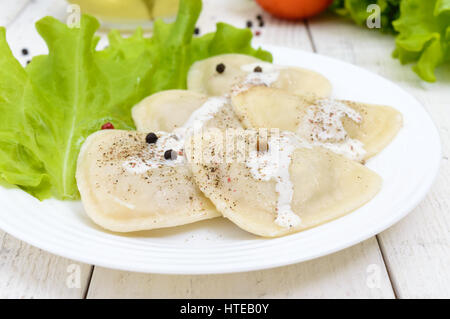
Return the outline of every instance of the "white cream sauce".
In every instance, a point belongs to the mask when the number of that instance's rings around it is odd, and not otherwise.
[[[142,174],[151,169],[166,166],[176,166],[184,164],[186,160],[184,152],[184,140],[197,130],[201,130],[206,123],[213,118],[216,113],[230,101],[224,97],[210,97],[203,105],[193,112],[189,118],[183,126],[176,129],[172,133],[162,132],[155,132],[159,139],[153,144],[149,144],[147,152],[140,157],[132,157],[122,163],[122,167],[128,171],[137,174]],[[177,154],[176,159],[164,159],[164,153],[168,150],[174,150]]]
[[[362,119],[360,114],[345,104],[335,100],[328,99],[318,100],[317,104],[309,106],[303,121],[299,126],[298,131],[299,135],[315,146],[320,146],[328,149],[334,152],[345,156],[353,160],[361,161],[364,157],[366,153],[363,143],[358,140],[353,139],[349,137],[343,125],[342,120],[346,116],[357,123],[361,123]]]
[[[235,85],[231,89],[231,94],[236,95],[245,91],[255,86],[265,86],[269,87],[278,79],[280,71],[283,67],[277,66],[270,63],[264,62],[259,62],[257,63],[247,64],[241,66],[241,70],[248,73],[244,79],[244,80]],[[262,70],[262,72],[255,72],[254,69],[259,66]]]
[[[211,97],[199,108],[193,112],[189,118],[183,126],[174,130],[174,134],[177,135],[180,140],[184,140],[196,130],[202,129],[205,124],[214,117],[214,115],[218,113],[222,107],[229,103],[229,99],[225,97]]]
[[[292,159],[292,155],[295,149],[299,147],[309,147],[300,141],[293,133],[287,132],[282,132],[279,134],[271,134],[268,140],[268,150],[265,152],[259,152],[256,150],[251,151],[246,161],[246,166],[250,169],[252,176],[256,179],[264,181],[276,180],[276,192],[278,193],[277,206],[276,205],[277,217],[274,222],[280,226],[286,228],[297,227],[301,222],[300,217],[292,211],[291,204],[294,191],[292,182],[290,176],[289,170]]]

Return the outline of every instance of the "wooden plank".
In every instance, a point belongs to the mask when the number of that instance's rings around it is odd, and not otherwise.
[[[0,230],[0,298],[84,298],[92,271],[92,266],[76,262],[50,254],[20,241]],[[21,0],[16,2],[8,1],[1,2],[0,12],[4,12],[0,17],[0,22],[6,21],[9,25],[7,29],[7,36],[13,52],[20,61],[25,64],[28,59],[33,55],[45,53],[46,49],[44,43],[39,39],[34,27],[34,21],[48,14],[54,15],[63,19],[65,16],[66,4],[60,0],[34,1],[20,11],[15,10],[26,2]],[[24,56],[21,52],[22,48],[27,48],[31,55]],[[6,17],[17,17],[5,21]]]
[[[0,2],[0,26],[4,26],[6,27],[17,18],[21,11],[29,4],[30,0],[17,0],[13,1],[4,1]]]
[[[38,34],[35,28],[35,23],[40,19],[48,15],[58,18],[63,21],[65,20],[67,12],[67,2],[56,0],[48,0],[44,1],[32,1],[18,14],[16,19],[7,27],[7,40],[14,55],[24,66],[33,56],[41,54],[46,54],[48,51],[45,43]],[[25,47],[28,51],[30,53],[26,55],[22,54],[22,51]]]
[[[91,266],[53,255],[31,246],[1,231],[0,232],[0,298],[83,298],[86,292],[91,273]]]
[[[274,18],[264,11],[252,0],[230,0],[226,1],[220,0],[206,0],[203,5],[203,9],[198,22],[201,34],[215,31],[217,22],[225,22],[237,27],[243,28],[247,26],[247,22],[251,22],[252,26],[250,29],[254,35],[254,39],[259,45],[260,43],[312,50],[311,44],[303,22],[302,21],[294,22]],[[264,25],[260,26],[256,15],[261,15],[264,21]]]
[[[191,276],[144,274],[125,272],[96,267],[94,271],[87,298],[393,298],[393,292],[375,239],[372,238],[356,246],[326,257],[300,264],[284,267],[261,271],[234,274]]]
[[[206,276],[179,276],[149,275],[118,271],[97,267],[95,268],[88,295],[89,298],[222,298],[257,298],[261,297],[276,298],[303,297],[308,298],[333,297],[349,297],[390,298],[394,296],[376,239],[372,238],[363,243],[339,253],[310,262],[276,269],[238,274]],[[232,3],[221,1],[206,1],[199,23],[201,33],[214,31],[215,22],[222,21],[243,27],[248,19],[252,20],[254,32],[259,31],[260,35],[254,38],[257,42],[297,48],[311,51],[312,47],[304,22],[292,22],[277,20],[264,13],[265,27],[257,27],[255,16],[263,12],[253,3],[246,3],[243,8],[232,7]],[[376,272],[380,288],[368,288],[367,281],[371,272]],[[217,12],[227,12],[217,18]],[[221,6],[219,11],[217,6]]]
[[[449,88],[450,72],[443,70],[439,71],[439,82],[432,84],[421,81],[411,70],[410,66],[401,66],[398,61],[391,58],[390,54],[394,47],[394,40],[392,36],[358,27],[341,19],[329,16],[325,16],[308,22],[318,52],[344,60],[363,67],[394,81],[418,98],[431,115],[440,130],[443,148],[443,159],[439,176],[428,196],[408,217],[378,236],[397,296],[405,298],[425,297],[450,298],[450,224],[450,164],[448,159],[450,155],[450,92]]]

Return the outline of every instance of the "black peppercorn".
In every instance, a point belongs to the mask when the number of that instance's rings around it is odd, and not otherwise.
[[[175,160],[177,157],[177,152],[176,152],[171,149],[170,149],[166,151],[165,150],[164,157],[167,160]]]
[[[194,30],[194,34],[196,35],[199,35],[200,31],[200,30],[197,26]]]
[[[264,21],[260,20],[262,21],[259,21],[259,27],[264,27]]]
[[[257,20],[260,20],[261,21],[263,17],[261,16],[263,15],[259,14],[256,16]]]
[[[22,54],[24,55],[28,55],[29,52],[28,49],[24,48],[22,50]]]
[[[248,20],[246,23],[247,28],[252,28],[253,24],[252,21]]]
[[[156,143],[156,142],[158,139],[157,135],[154,133],[150,133],[149,134],[148,133],[146,137],[146,141],[149,145],[150,144]]]
[[[216,67],[216,71],[219,73],[223,73],[225,70],[225,65],[222,63],[218,64]]]
[[[255,72],[259,72],[259,73],[263,71],[261,67],[260,66],[256,66],[253,71]]]

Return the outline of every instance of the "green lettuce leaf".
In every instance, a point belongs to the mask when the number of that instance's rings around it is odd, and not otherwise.
[[[436,78],[434,72],[437,66],[450,61],[450,0],[431,0],[427,1],[415,0],[402,1],[400,6],[401,14],[400,18],[393,22],[395,30],[399,33],[396,39],[396,49],[393,56],[397,58],[403,63],[418,62],[412,69],[423,79],[430,82],[435,82]]]
[[[1,116],[0,125],[0,181],[17,185],[21,185],[34,195],[38,194],[33,189],[42,189],[42,194],[49,195],[49,191],[48,184],[49,176],[37,155],[38,146],[35,140],[33,131],[29,131],[27,122],[26,111],[31,105],[39,105],[43,100],[30,80],[26,72],[14,57],[6,42],[6,38],[5,29],[0,28],[0,112]]]
[[[130,111],[131,107],[145,97],[155,92],[170,89],[185,89],[187,72],[192,63],[211,56],[224,53],[240,53],[252,55],[267,61],[273,60],[269,52],[251,48],[251,32],[246,29],[238,29],[222,23],[218,24],[216,32],[199,37],[192,36],[201,8],[201,0],[185,0],[180,3],[178,16],[174,23],[155,22],[152,38],[146,38],[139,29],[129,38],[122,37],[116,30],[108,34],[109,46],[102,50],[96,50],[98,39],[95,33],[100,25],[94,17],[82,16],[80,28],[71,28],[51,17],[42,18],[36,25],[37,30],[48,46],[49,54],[35,57],[25,70],[13,56],[6,42],[5,29],[0,28],[0,111],[2,115],[0,122],[0,180],[19,187],[40,199],[52,196],[62,199],[75,199],[79,197],[75,179],[76,163],[80,148],[87,136],[100,129],[103,123],[110,122],[118,129],[134,129]]]
[[[380,6],[381,14],[381,31],[392,32],[396,34],[396,48],[392,55],[399,59],[402,64],[416,63],[412,68],[424,81],[435,82],[435,70],[438,66],[450,63],[450,0],[335,0],[331,8],[334,12],[352,19],[359,25],[364,26],[369,15],[366,8],[371,4],[376,4]]]

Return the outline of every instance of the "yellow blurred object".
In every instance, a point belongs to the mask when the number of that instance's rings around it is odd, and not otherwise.
[[[108,24],[127,24],[125,25],[147,23],[155,19],[160,18],[167,19],[175,17],[178,9],[179,0],[69,0],[69,2],[80,6],[81,12],[93,15]]]

